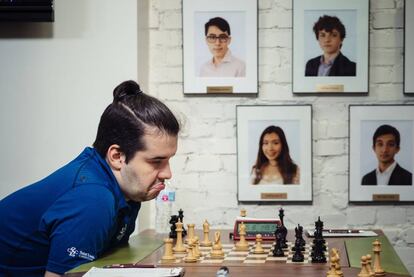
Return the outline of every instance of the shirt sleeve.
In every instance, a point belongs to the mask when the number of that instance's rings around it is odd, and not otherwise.
[[[103,251],[109,240],[112,227],[114,225],[116,216],[115,202],[112,194],[106,187],[95,185],[81,185],[66,193],[54,203],[50,209],[43,216],[40,229],[49,239],[50,247],[48,263],[45,269],[51,272],[62,274],[75,267],[81,264],[95,260],[99,254]]]

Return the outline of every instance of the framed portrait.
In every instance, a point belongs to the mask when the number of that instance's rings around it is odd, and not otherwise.
[[[414,188],[413,184],[414,160],[414,105],[349,105],[349,123],[350,121],[349,136],[349,202],[390,202],[395,203],[414,202]]]
[[[253,201],[258,202],[297,202],[312,203],[312,109],[311,105],[255,106],[246,106],[240,105],[236,107],[237,125],[237,151],[238,173],[238,201],[243,202]]]
[[[405,21],[404,44],[404,94],[414,95],[414,79],[411,77],[413,73],[414,63],[414,4],[414,0],[405,0]]]
[[[257,94],[258,89],[257,40],[257,0],[228,0],[224,1],[218,0],[183,0],[183,70],[184,94]]]
[[[369,46],[369,0],[293,0],[293,62],[292,71],[293,93],[304,93],[308,94],[321,93],[335,94],[339,93],[354,94],[368,93],[369,82],[368,78],[369,72],[368,66],[369,56],[368,50]]]

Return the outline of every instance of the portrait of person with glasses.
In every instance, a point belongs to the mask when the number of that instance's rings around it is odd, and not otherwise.
[[[233,55],[230,50],[229,47],[232,37],[229,23],[221,17],[213,17],[205,25],[205,39],[210,52],[212,53],[212,57],[202,65],[199,75],[201,77],[245,77],[246,75],[245,62]]]

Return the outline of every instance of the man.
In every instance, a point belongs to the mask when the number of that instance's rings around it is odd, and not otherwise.
[[[323,55],[311,59],[306,63],[305,76],[356,76],[356,63],[351,61],[340,52],[341,48],[346,35],[345,27],[339,19],[335,16],[324,15],[322,18],[321,16],[314,25],[313,30],[323,52]]]
[[[224,19],[220,17],[216,17],[209,20],[205,25],[205,33],[207,45],[213,57],[201,66],[200,77],[245,77],[245,63],[241,60],[233,56],[229,48],[231,41],[231,33],[229,23]]]
[[[388,125],[380,125],[375,132],[373,138],[373,151],[374,151],[378,161],[378,168],[365,175],[362,179],[361,185],[412,185],[412,173],[411,173],[403,168],[395,161],[394,157],[400,150],[400,133],[395,127]]]
[[[127,242],[135,227],[135,223],[141,202],[153,199],[165,188],[164,180],[171,178],[169,159],[176,153],[179,124],[172,112],[160,101],[142,92],[138,84],[132,81],[127,81],[115,88],[113,101],[102,114],[93,148],[86,148],[77,158],[39,182],[26,187],[12,194],[0,201],[0,276],[35,276],[56,277],[79,265],[96,259],[109,249]]]

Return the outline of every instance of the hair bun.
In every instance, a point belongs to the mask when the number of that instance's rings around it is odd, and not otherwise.
[[[114,102],[120,101],[127,96],[134,95],[138,95],[142,93],[139,84],[132,80],[128,80],[123,82],[116,87],[113,92]]]

